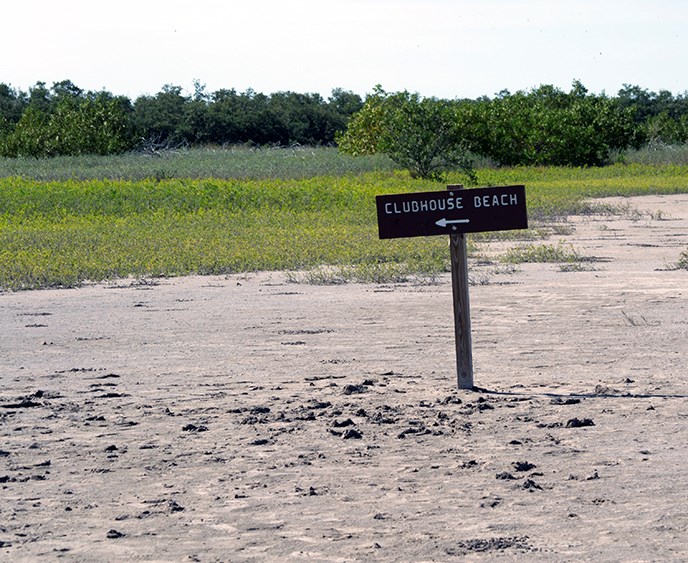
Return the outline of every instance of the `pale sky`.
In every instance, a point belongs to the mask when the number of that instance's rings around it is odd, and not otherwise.
[[[208,93],[225,87],[242,92],[249,88],[266,94],[281,91],[322,94],[326,99],[337,86],[364,96],[378,83],[389,92],[404,90],[447,99],[492,96],[504,88],[514,92],[548,83],[568,91],[573,80],[580,80],[591,92],[615,95],[625,83],[656,91],[664,89],[680,95],[688,90],[688,3],[684,0],[246,0],[19,0],[2,3],[2,48],[0,56],[0,82],[24,90],[41,80],[48,85],[67,78],[85,90],[105,90],[130,97],[159,92],[165,84],[178,85],[191,94],[195,79],[206,85]]]

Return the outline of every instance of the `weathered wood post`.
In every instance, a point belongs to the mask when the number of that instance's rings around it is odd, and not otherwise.
[[[467,256],[466,233],[501,230],[524,229],[528,227],[525,186],[521,185],[477,188],[466,190],[460,185],[448,185],[446,190],[441,191],[380,195],[376,196],[379,239],[440,235],[450,235],[450,246],[458,388],[463,389],[474,389]]]
[[[459,389],[474,389],[473,379],[472,345],[471,334],[469,288],[466,235],[462,233],[450,234],[451,276],[452,280],[453,306],[455,326],[455,341],[458,385]],[[447,185],[449,190],[462,190],[464,185]]]

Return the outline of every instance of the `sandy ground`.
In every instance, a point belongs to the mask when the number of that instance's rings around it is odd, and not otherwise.
[[[447,277],[434,284],[315,286],[287,283],[282,273],[119,282],[74,289],[0,294],[0,560],[281,561],[285,560],[348,561],[550,560],[555,561],[688,561],[688,345],[688,271],[671,269],[688,245],[688,195],[621,200],[645,214],[570,218],[574,231],[563,239],[594,260],[578,271],[562,271],[556,264],[525,264],[515,270],[478,261],[471,264],[471,304],[476,391],[456,390],[451,285]],[[484,254],[504,251],[502,242],[483,245]]]

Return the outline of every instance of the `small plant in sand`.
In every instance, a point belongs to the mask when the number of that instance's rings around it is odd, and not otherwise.
[[[571,263],[563,263],[559,265],[559,270],[562,272],[578,272],[595,271],[598,269],[588,263],[578,262]]]
[[[365,283],[388,284],[411,282],[424,285],[437,283],[439,274],[446,270],[443,264],[421,264],[417,263],[411,264],[404,263],[388,262],[389,263],[357,264],[334,266],[319,266],[303,272],[287,272],[287,280],[292,283],[304,283],[314,285],[336,285],[350,283]]]
[[[681,255],[677,264],[679,268],[685,269],[688,270],[688,249],[686,249]]]
[[[561,242],[555,245],[547,244],[530,244],[522,245],[509,249],[503,258],[505,262],[514,264],[523,263],[577,263],[587,259],[574,249],[572,245],[566,245]]]

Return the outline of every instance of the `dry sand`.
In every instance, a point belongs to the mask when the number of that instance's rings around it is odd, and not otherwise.
[[[688,561],[688,380],[688,271],[671,269],[688,245],[688,195],[623,199],[645,216],[571,218],[575,231],[563,238],[583,254],[597,258],[581,271],[564,272],[555,264],[525,264],[513,271],[476,261],[470,269],[474,359],[476,392],[456,390],[450,279],[444,277],[436,284],[313,286],[287,283],[283,273],[129,281],[71,289],[0,294],[0,560],[280,561],[284,560],[349,561],[549,560],[554,561]],[[485,254],[503,250],[504,243],[483,245]]]

